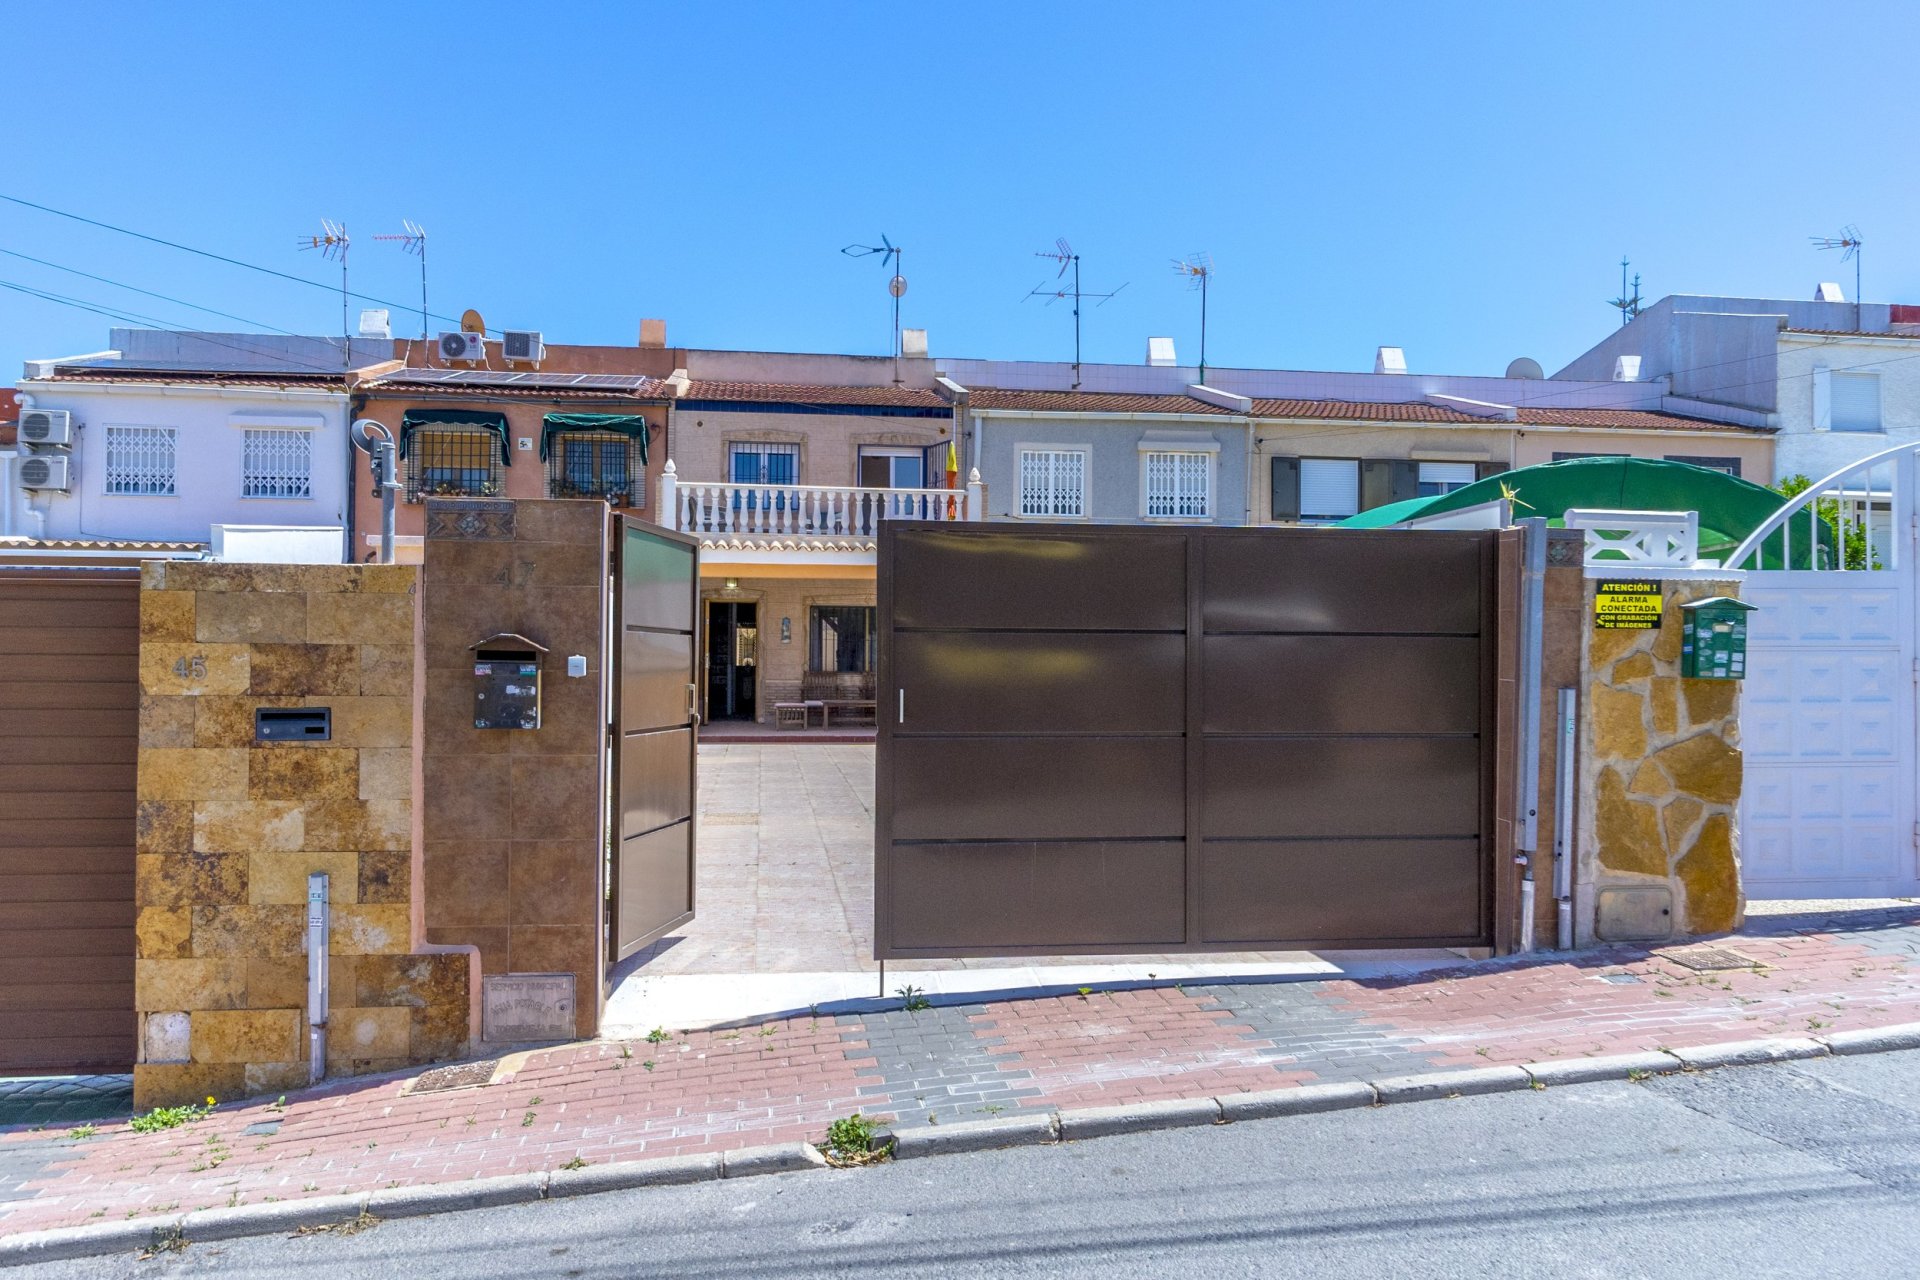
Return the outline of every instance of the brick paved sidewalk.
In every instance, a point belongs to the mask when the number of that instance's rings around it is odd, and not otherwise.
[[[1400,978],[1147,989],[854,1016],[802,1017],[732,1030],[573,1045],[502,1060],[491,1084],[441,1092],[407,1092],[416,1074],[349,1081],[270,1101],[223,1106],[207,1119],[159,1134],[137,1135],[118,1124],[76,1140],[45,1129],[0,1135],[0,1233],[208,1207],[416,1184],[821,1137],[829,1120],[856,1110],[909,1122],[972,1120],[1021,1110],[1194,1097],[1453,1067],[1523,1062],[1920,1022],[1920,905],[1829,919],[1814,915],[1757,917],[1743,935],[1712,943],[1757,963],[1755,969],[1697,970],[1677,959],[1701,948],[1606,950],[1491,962]]]

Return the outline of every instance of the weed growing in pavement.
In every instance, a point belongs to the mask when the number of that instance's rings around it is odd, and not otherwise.
[[[620,1057],[623,1059],[631,1059],[633,1055],[630,1045],[622,1045]]]
[[[1810,1030],[1818,1030],[1832,1025],[1831,1022],[1815,1017],[1808,1017],[1807,1022]]]
[[[571,1171],[585,1168],[589,1163],[582,1158],[577,1156],[557,1167],[563,1170],[567,1170]]]
[[[532,1107],[540,1105],[543,1101],[543,1097],[539,1095],[535,1095],[529,1099],[527,1106]]]
[[[850,1116],[835,1120],[829,1125],[825,1141],[821,1147],[822,1153],[832,1165],[847,1167],[873,1163],[886,1158],[890,1154],[891,1144],[887,1144],[879,1151],[872,1150],[876,1131],[874,1124],[857,1111]]]
[[[655,1069],[656,1063],[651,1060],[645,1060],[641,1064],[646,1071],[651,1072]]]
[[[85,1123],[69,1130],[68,1137],[76,1141],[83,1140],[93,1137],[97,1132],[97,1126],[92,1123]]]
[[[308,1182],[302,1186],[303,1192],[315,1192],[319,1190],[319,1184],[314,1182]]]
[[[473,1127],[477,1124],[477,1120],[474,1115],[470,1115],[465,1118],[465,1127]]]
[[[280,1095],[275,1101],[267,1106],[267,1110],[275,1112],[283,1112],[286,1108],[286,1099],[285,1095]]]
[[[183,1251],[188,1242],[181,1228],[176,1225],[157,1231],[151,1246],[139,1252],[138,1258],[143,1261],[150,1260],[164,1253]]]
[[[1092,992],[1092,987],[1083,986],[1076,989],[1079,996],[1084,1002],[1088,999]]]
[[[530,1110],[525,1113],[521,1122],[521,1127],[529,1127],[534,1124],[536,1117],[536,1112]]]
[[[650,1044],[658,1044],[668,1042],[673,1037],[663,1028],[657,1026],[644,1037]]]
[[[910,1013],[918,1012],[931,1008],[931,1002],[920,988],[910,985],[904,985],[896,990],[896,995],[901,997],[903,1010]]]
[[[176,1128],[191,1122],[196,1122],[211,1114],[217,1104],[214,1098],[208,1097],[205,1104],[186,1104],[170,1107],[157,1107],[145,1114],[134,1116],[129,1127],[136,1133],[152,1133]]]
[[[1634,1068],[1628,1070],[1627,1077],[1630,1082],[1641,1083],[1651,1078],[1653,1072],[1643,1069]]]
[[[1537,1091],[1543,1091],[1548,1087],[1545,1083],[1538,1080],[1532,1080],[1529,1085],[1530,1089]]]
[[[356,1218],[333,1223],[307,1225],[296,1229],[292,1234],[296,1236],[308,1236],[322,1234],[356,1235],[379,1224],[381,1220],[363,1208]]]

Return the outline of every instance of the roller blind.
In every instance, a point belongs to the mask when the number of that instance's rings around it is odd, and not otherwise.
[[[1880,394],[1880,379],[1877,373],[1837,373],[1831,374],[1831,428],[1837,431],[1877,431],[1881,429]]]
[[[1340,519],[1357,514],[1359,510],[1359,462],[1353,459],[1301,459],[1300,464],[1300,516],[1306,520]]]

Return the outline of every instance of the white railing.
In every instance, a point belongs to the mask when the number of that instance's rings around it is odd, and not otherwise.
[[[1585,563],[1589,566],[1630,566],[1651,569],[1693,569],[1698,561],[1699,527],[1698,512],[1660,512],[1584,509],[1569,509],[1563,514],[1566,528],[1585,530]]]
[[[919,489],[681,481],[671,458],[664,466],[660,484],[660,512],[672,528],[685,533],[759,537],[876,537],[881,521],[899,519],[950,522],[976,521],[985,503],[977,471],[965,487],[954,489]]]
[[[1913,510],[1917,447],[1910,443],[1893,447],[1847,465],[1806,488],[1756,529],[1725,560],[1730,568],[1753,570],[1785,569],[1839,572],[1889,570],[1906,566],[1916,534]]]

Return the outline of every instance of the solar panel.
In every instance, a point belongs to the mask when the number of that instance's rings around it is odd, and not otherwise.
[[[460,385],[531,388],[567,388],[621,390],[637,390],[650,385],[657,380],[646,375],[431,368],[409,368],[394,371],[381,380]]]

